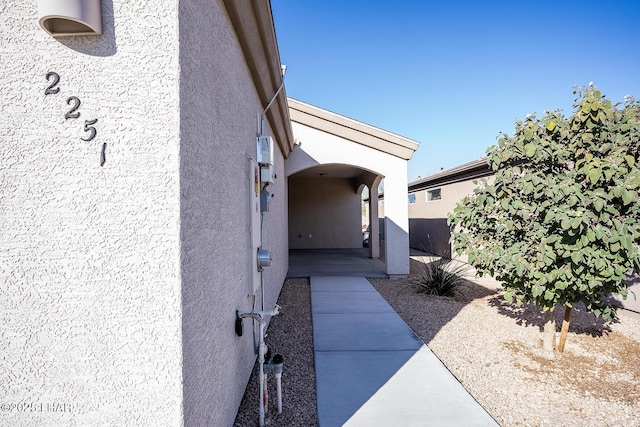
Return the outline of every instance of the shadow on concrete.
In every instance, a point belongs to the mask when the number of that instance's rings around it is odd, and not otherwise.
[[[496,425],[494,420],[474,399],[414,332],[370,284],[363,277],[311,277],[311,286],[315,359],[317,379],[318,415],[321,426],[387,426],[394,425],[483,426]]]

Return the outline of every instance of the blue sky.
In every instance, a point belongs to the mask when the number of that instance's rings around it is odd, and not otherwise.
[[[515,120],[525,118],[527,114],[560,108],[568,115],[572,110],[574,86],[594,83],[612,102],[622,101],[626,94],[640,99],[640,0],[620,1],[485,1],[271,0],[281,60],[287,67],[285,82],[288,96],[418,141],[422,144],[409,162],[408,181],[479,158],[495,142],[499,132],[512,133]]]

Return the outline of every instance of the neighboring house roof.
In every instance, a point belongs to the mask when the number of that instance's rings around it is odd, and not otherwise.
[[[279,93],[274,102],[266,113],[266,118],[271,125],[271,129],[284,157],[287,158],[293,148],[294,140],[290,120],[286,94],[284,87],[278,92],[283,80],[281,64],[270,3],[262,1],[253,1],[223,0],[233,26],[236,33],[262,105],[265,109],[276,93]]]
[[[418,142],[409,139],[343,116],[288,97],[291,121],[296,122],[351,141],[406,160],[410,159],[419,146]]]
[[[411,193],[440,186],[458,182],[471,180],[493,175],[494,171],[490,168],[486,157],[474,161],[463,164],[447,170],[445,170],[425,178],[418,179],[408,184],[408,192]]]

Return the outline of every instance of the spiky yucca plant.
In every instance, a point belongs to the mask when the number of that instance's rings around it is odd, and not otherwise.
[[[446,296],[454,296],[457,289],[464,281],[468,271],[468,266],[463,263],[445,257],[441,257],[431,262],[423,264],[423,269],[419,272],[417,277],[413,278],[411,282],[416,289],[418,293],[424,293],[429,295]]]

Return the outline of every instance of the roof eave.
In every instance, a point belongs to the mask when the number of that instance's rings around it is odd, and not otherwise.
[[[241,46],[247,64],[263,109],[267,106],[282,84],[283,79],[280,59],[270,1],[234,0],[223,0],[226,9]],[[275,138],[284,157],[287,158],[294,145],[294,140],[284,86],[265,115],[270,124]]]
[[[417,142],[349,118],[288,97],[290,117],[293,122],[299,123],[351,141],[395,156],[408,161],[419,146]]]
[[[409,183],[408,188],[409,193],[411,193],[435,187],[454,183],[468,180],[486,177],[494,174],[494,171],[489,166],[487,158],[481,158],[481,159],[466,163],[455,167]]]

